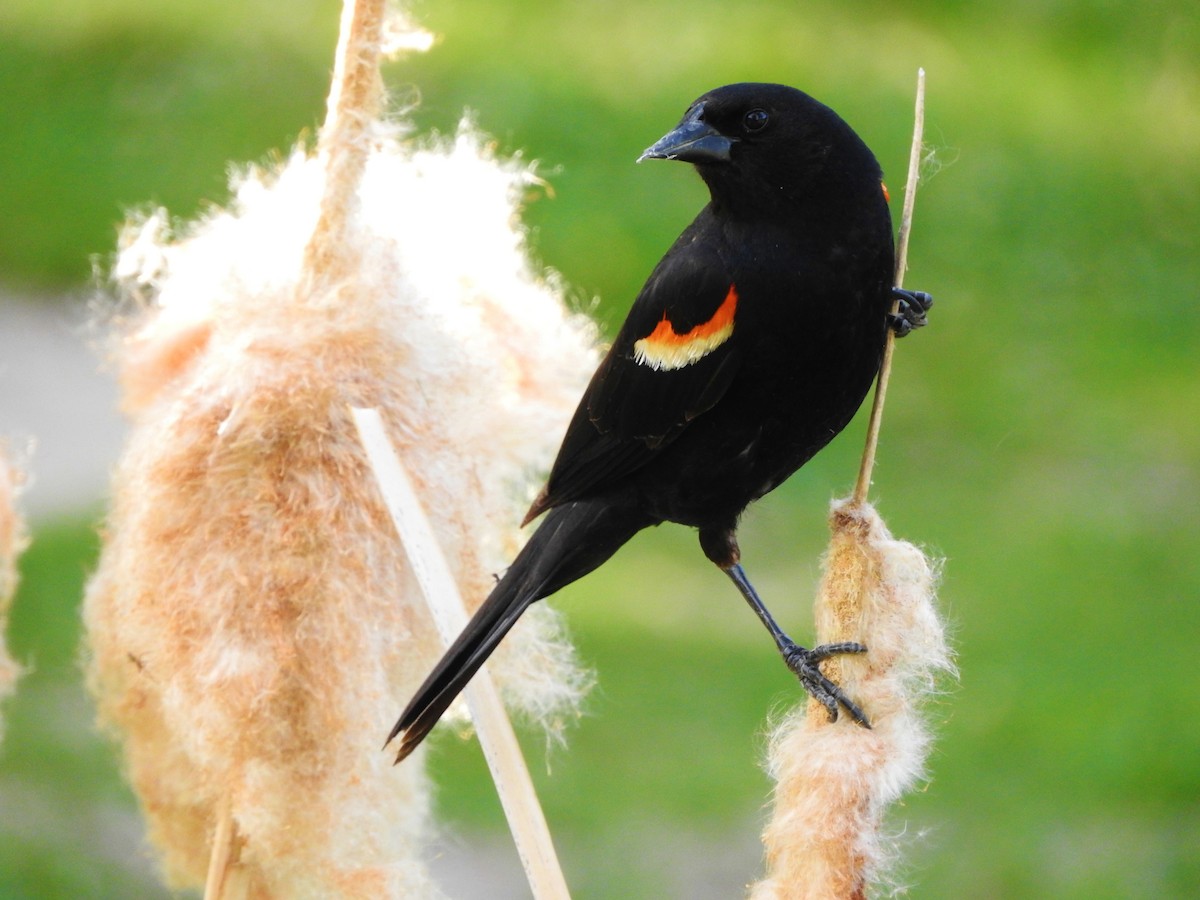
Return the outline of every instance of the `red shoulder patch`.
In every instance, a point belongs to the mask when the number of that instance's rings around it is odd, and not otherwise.
[[[670,370],[684,368],[707,355],[727,341],[733,332],[735,315],[738,302],[737,286],[731,285],[725,299],[710,319],[691,328],[681,335],[665,313],[652,332],[634,343],[634,360],[655,370]]]

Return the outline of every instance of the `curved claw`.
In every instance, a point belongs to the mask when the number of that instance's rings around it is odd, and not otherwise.
[[[812,694],[826,709],[831,721],[837,721],[839,714],[838,702],[836,698],[826,691]]]
[[[839,642],[841,643],[824,644],[807,651],[810,661],[816,663],[836,655],[847,654],[859,654],[868,652],[866,646],[856,642]]]
[[[933,304],[933,299],[930,294],[919,291],[910,291],[894,287],[891,294],[897,300],[897,312],[888,314],[888,322],[898,338],[905,336],[915,329],[927,324],[926,314]]]
[[[835,684],[819,670],[819,662],[832,656],[847,653],[865,653],[867,648],[855,642],[844,642],[819,646],[811,650],[795,645],[789,648],[784,655],[786,664],[797,676],[808,693],[825,707],[832,722],[839,718],[839,706],[845,709],[854,722],[870,730],[870,722],[864,712]]]

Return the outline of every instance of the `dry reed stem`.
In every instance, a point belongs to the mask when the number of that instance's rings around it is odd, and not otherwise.
[[[912,224],[923,140],[924,116],[925,72],[923,68],[918,70],[918,75],[914,113],[914,124],[902,211],[897,243],[894,285],[901,288],[907,265],[907,253]],[[864,503],[868,496],[881,426],[882,415],[889,380],[896,335],[889,328],[868,423],[865,447],[853,496],[855,502]],[[892,313],[897,312],[898,304],[893,304]]]
[[[518,742],[486,663],[465,689],[464,696],[535,900],[568,900],[569,894],[554,845]],[[439,631],[444,646],[448,647],[467,625],[468,612],[435,535],[412,484],[387,437],[378,411],[357,409],[352,412],[374,474]]]

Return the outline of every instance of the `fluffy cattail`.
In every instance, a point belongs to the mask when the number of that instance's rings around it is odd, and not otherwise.
[[[536,180],[527,166],[496,159],[469,123],[454,138],[424,145],[373,119],[371,90],[355,101],[353,62],[315,153],[297,150],[275,171],[246,170],[235,180],[231,207],[172,233],[161,211],[127,228],[115,274],[125,294],[141,307],[119,327],[117,365],[132,434],[115,474],[102,556],[85,598],[89,682],[102,720],[123,744],[126,766],[172,886],[204,884],[215,822],[229,820],[234,835],[228,879],[252,897],[419,897],[435,893],[419,860],[428,791],[420,759],[395,768],[379,746],[397,712],[440,654],[440,646],[348,413],[351,406],[376,407],[403,457],[463,594],[477,604],[520,541],[515,530],[532,488],[594,364],[593,327],[566,312],[560,286],[530,269],[516,217],[520,199]],[[554,612],[543,606],[525,616],[492,671],[508,698],[554,729],[587,679],[577,669]]]
[[[941,623],[933,605],[936,570],[917,547],[893,538],[871,505],[848,501],[835,502],[831,517],[832,536],[816,607],[816,627],[819,643],[858,640],[869,648],[865,655],[836,657],[824,664],[825,671],[871,716],[871,730],[861,728],[844,717],[832,724],[823,708],[814,701],[790,714],[771,736],[767,768],[776,782],[773,815],[763,834],[769,874],[751,890],[751,900],[836,900],[867,897],[869,888],[884,881],[892,852],[882,827],[886,808],[923,777],[929,734],[918,709],[919,701],[935,690],[937,675],[954,670]]]
[[[9,612],[18,582],[17,560],[27,542],[24,523],[17,509],[17,497],[24,483],[24,473],[10,458],[7,445],[0,441],[0,703],[16,690],[16,683],[22,672],[21,667],[10,657],[5,638]],[[3,721],[0,717],[0,738],[3,738]]]

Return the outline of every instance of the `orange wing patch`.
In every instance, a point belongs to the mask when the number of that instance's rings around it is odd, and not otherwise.
[[[890,203],[890,193],[887,186],[885,182],[881,181],[881,185],[883,194],[886,202]]]
[[[655,370],[671,370],[680,369],[696,362],[726,342],[733,333],[735,313],[738,301],[736,287],[731,285],[725,300],[709,320],[693,327],[686,334],[679,334],[665,313],[652,332],[634,343],[634,360]]]

